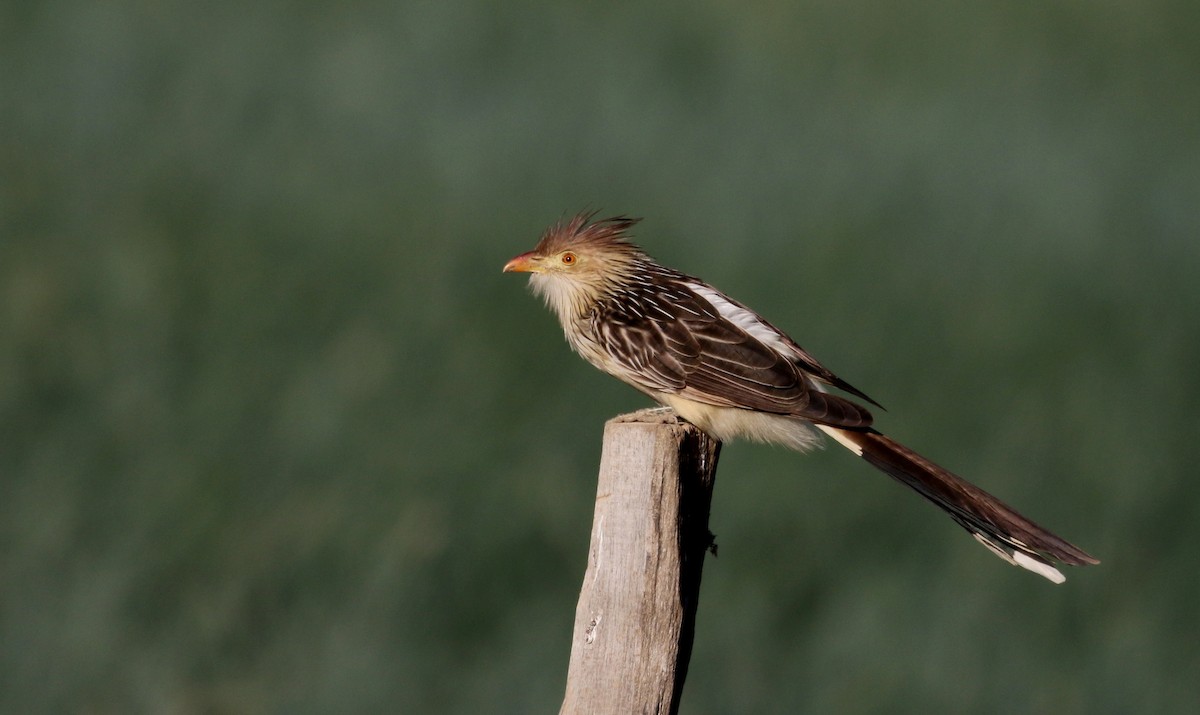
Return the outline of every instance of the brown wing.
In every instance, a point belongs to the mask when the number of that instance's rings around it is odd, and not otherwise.
[[[596,335],[606,353],[625,370],[622,376],[648,392],[665,392],[710,405],[738,407],[799,417],[818,423],[849,428],[869,427],[873,419],[867,410],[847,400],[818,390],[801,366],[724,317],[708,302],[677,281],[668,284],[661,283],[635,291],[618,292],[598,306],[592,317]]]
[[[763,326],[775,332],[794,354],[796,361],[803,371],[813,378],[821,382],[853,395],[883,409],[881,404],[857,388],[839,377],[827,368],[789,336],[762,318],[758,317]],[[727,296],[721,296],[727,301],[738,308],[751,313],[753,312],[745,305]],[[698,279],[686,277],[690,281],[698,281]]]

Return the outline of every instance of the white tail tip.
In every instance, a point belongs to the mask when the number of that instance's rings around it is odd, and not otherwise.
[[[1013,553],[1012,559],[1017,565],[1040,575],[1056,584],[1061,584],[1066,580],[1064,575],[1057,569],[1051,565],[1033,558],[1021,552],[1017,551]]]
[[[983,545],[999,557],[1012,564],[1021,567],[1038,574],[1056,584],[1065,582],[1065,576],[1057,569],[1049,564],[1034,558],[1020,551],[1003,548],[984,535],[976,532],[972,535]]]

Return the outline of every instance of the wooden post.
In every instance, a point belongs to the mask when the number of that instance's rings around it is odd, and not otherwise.
[[[660,408],[621,416],[606,422],[588,564],[576,612],[568,677],[561,715],[589,714],[677,713],[691,651],[704,555],[713,545],[708,519],[720,443],[678,418],[669,410]]]

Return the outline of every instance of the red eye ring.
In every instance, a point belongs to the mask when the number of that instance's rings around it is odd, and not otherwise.
[[[561,255],[560,260],[565,265],[572,265],[577,261],[577,256],[572,252],[566,252]]]

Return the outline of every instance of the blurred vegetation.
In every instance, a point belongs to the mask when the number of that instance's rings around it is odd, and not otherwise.
[[[570,355],[551,317],[501,265],[561,215],[587,207],[646,216],[637,237],[663,261],[706,278],[765,313],[840,374],[888,406],[880,427],[991,489],[1104,560],[1057,587],[1001,564],[925,504],[835,449],[805,457],[742,444],[725,449],[712,518],[722,555],[708,564],[684,713],[1193,712],[1200,668],[1200,487],[1191,458],[1200,429],[1200,47],[1195,3],[591,3],[430,1],[318,3],[51,2],[6,2],[0,21],[0,713],[503,713],[556,711],[564,683],[575,599],[584,569],[602,421],[646,402]]]

